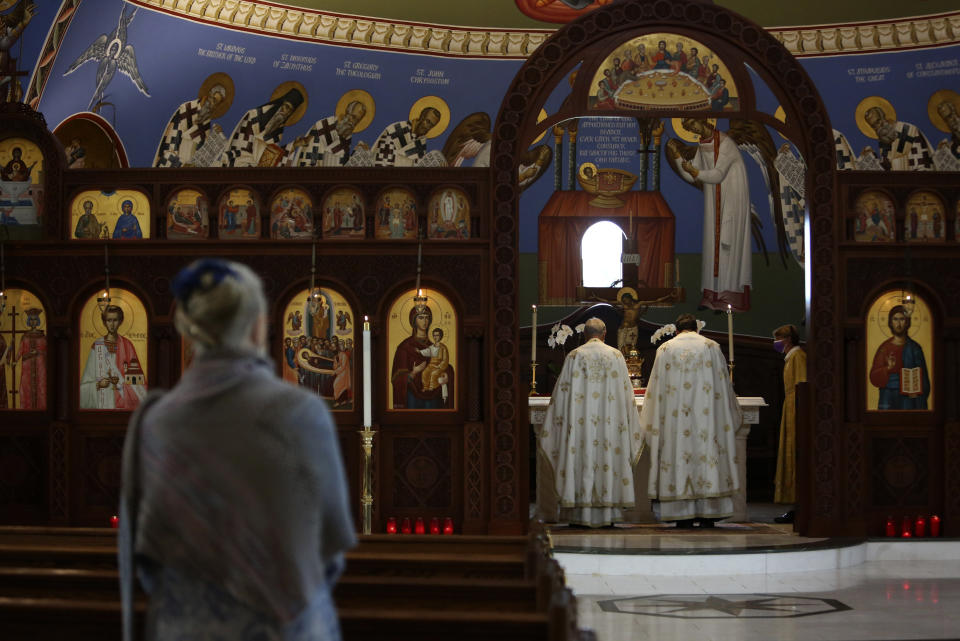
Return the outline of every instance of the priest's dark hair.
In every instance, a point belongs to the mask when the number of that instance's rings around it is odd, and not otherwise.
[[[692,313],[683,313],[678,316],[675,322],[675,325],[678,331],[697,331],[697,319]]]

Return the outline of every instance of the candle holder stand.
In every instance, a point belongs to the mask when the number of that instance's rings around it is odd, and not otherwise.
[[[361,501],[362,527],[362,534],[371,534],[372,530],[372,510],[373,506],[372,485],[372,458],[373,442],[376,432],[371,426],[365,426],[364,429],[359,431],[361,438],[361,444],[363,455],[363,471]]]
[[[732,385],[733,385],[734,379],[734,371],[735,365],[734,361],[730,361],[728,364],[729,373],[731,384]]]
[[[530,389],[529,396],[537,396],[538,394],[536,388],[536,368],[539,363],[531,362],[531,366],[532,370],[531,375]]]

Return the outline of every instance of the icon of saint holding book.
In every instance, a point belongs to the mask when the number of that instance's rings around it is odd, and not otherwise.
[[[870,383],[880,389],[877,410],[905,410],[928,409],[928,397],[930,393],[930,382],[926,361],[921,345],[907,335],[911,325],[911,316],[904,305],[895,305],[890,309],[887,320],[891,336],[880,344],[875,353],[869,376]]]

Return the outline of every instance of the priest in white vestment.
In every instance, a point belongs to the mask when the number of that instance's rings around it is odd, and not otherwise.
[[[743,418],[728,373],[727,364],[718,344],[698,333],[697,320],[692,314],[682,314],[676,321],[677,335],[659,347],[647,387],[640,418],[645,442],[651,449],[651,464],[648,488],[649,498],[660,500],[660,520],[677,522],[677,527],[712,527],[714,522],[733,515],[733,495],[739,488],[736,461],[735,433]]]
[[[632,468],[639,457],[641,441],[640,425],[632,386],[622,352],[604,343],[606,328],[601,320],[593,317],[585,323],[584,336],[587,342],[568,355],[553,392],[539,439],[540,452],[553,468],[560,521],[592,527],[600,527],[623,521],[623,508],[632,508],[636,502]]]

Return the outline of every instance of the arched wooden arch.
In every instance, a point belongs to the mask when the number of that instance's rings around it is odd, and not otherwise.
[[[696,0],[627,0],[599,8],[559,30],[536,50],[518,72],[505,95],[493,129],[492,233],[495,245],[492,288],[494,330],[491,348],[493,421],[491,462],[494,481],[490,499],[491,532],[502,531],[526,520],[527,422],[525,406],[525,381],[520,380],[520,355],[517,349],[518,323],[518,160],[541,107],[559,80],[594,46],[608,40],[624,40],[639,27],[673,30],[725,43],[763,77],[781,101],[789,122],[798,129],[796,144],[807,161],[807,193],[811,239],[806,268],[811,290],[808,308],[812,427],[810,461],[817,462],[808,477],[810,487],[800,487],[800,496],[817,496],[816,505],[803,505],[801,529],[823,531],[840,512],[840,468],[836,413],[842,382],[828,364],[839,362],[841,342],[836,332],[837,283],[833,249],[840,229],[834,218],[835,162],[832,131],[827,112],[810,77],[785,47],[760,26],[728,9]]]

